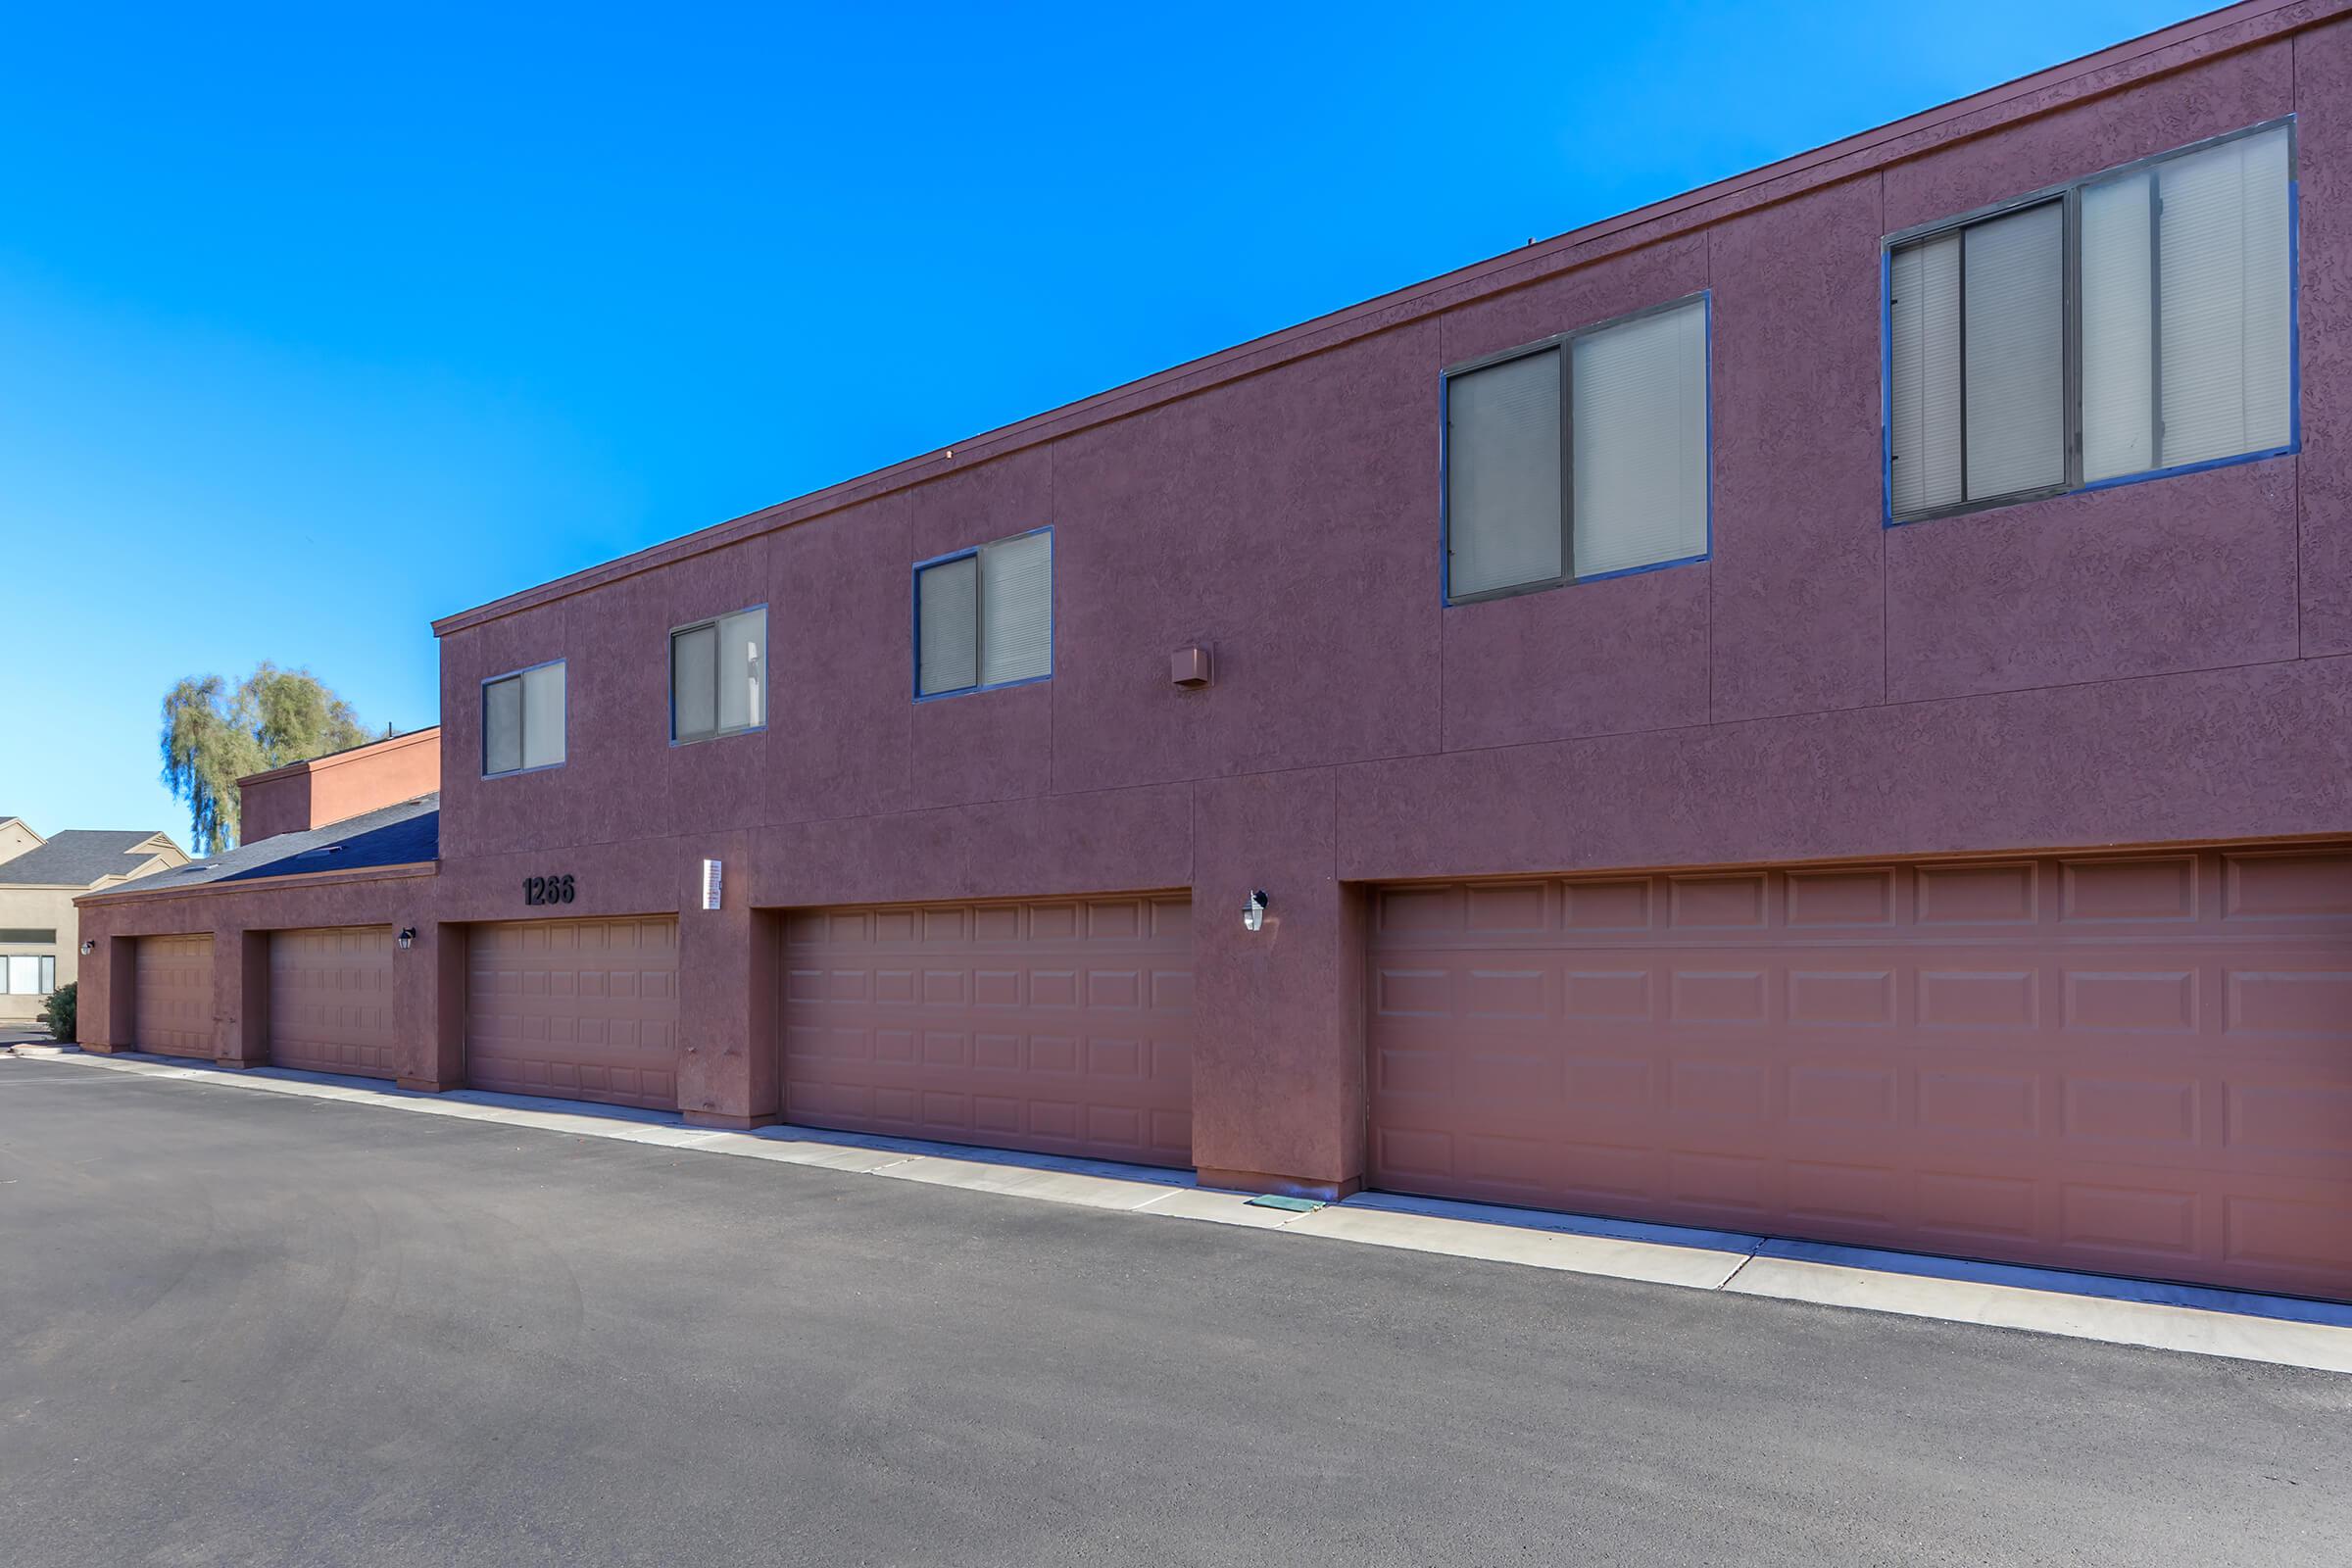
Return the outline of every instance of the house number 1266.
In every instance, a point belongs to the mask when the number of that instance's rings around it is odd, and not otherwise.
[[[574,899],[574,877],[568,873],[561,876],[531,877],[525,879],[525,904],[532,906],[541,906],[572,903]]]

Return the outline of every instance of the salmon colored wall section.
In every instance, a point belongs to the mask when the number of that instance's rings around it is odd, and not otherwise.
[[[87,907],[90,933],[401,919],[421,933],[400,971],[420,1084],[458,1081],[450,1001],[468,921],[522,918],[525,876],[572,874],[581,915],[681,912],[682,1097],[697,1118],[736,1124],[777,1114],[766,911],[821,905],[1194,889],[1197,981],[1196,1156],[1201,1165],[1339,1192],[1362,1176],[1364,888],[1375,881],[2316,836],[2352,830],[2352,24],[2257,5],[2186,31],[2161,55],[1961,106],[1882,152],[1850,152],[1586,238],[1570,237],[928,460],[929,476],[886,475],[443,623],[442,868],[434,880]],[[1881,235],[2290,112],[2299,116],[2303,454],[1889,529],[1880,523]],[[1441,602],[1440,385],[1446,365],[1702,289],[1712,295],[1713,555],[1698,564],[1450,609]],[[910,565],[922,558],[1049,524],[1055,530],[1054,675],[1035,685],[918,704],[910,701]],[[683,747],[668,743],[664,646],[669,626],[760,603],[769,607],[768,728]],[[480,777],[480,680],[556,658],[567,661],[568,761],[524,775]],[[1211,646],[1215,680],[1196,691],[1168,683],[1172,648]],[[694,883],[704,856],[727,861],[727,908],[699,911]],[[1252,887],[1273,900],[1267,931],[1244,933],[1240,906]]]
[[[440,729],[436,726],[239,780],[242,842],[251,844],[285,833],[324,826],[433,793],[441,786]]]

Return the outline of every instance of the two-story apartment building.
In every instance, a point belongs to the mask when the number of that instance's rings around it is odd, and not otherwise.
[[[415,1088],[488,1087],[670,1108],[703,1125],[804,1124],[1196,1168],[1209,1182],[1333,1195],[1361,1187],[2352,1298],[2352,21],[2343,5],[2253,2],[1520,251],[440,621],[443,721],[437,855],[381,868],[304,869],[86,900],[85,1039],[137,1049],[150,945],[203,939],[204,1055],[268,1062],[287,947],[357,931],[392,999],[372,1068]]]

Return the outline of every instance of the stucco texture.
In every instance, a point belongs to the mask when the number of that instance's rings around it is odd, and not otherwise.
[[[2352,441],[2351,24],[2259,6],[1741,183],[1542,246],[442,624],[443,818],[438,875],[88,908],[104,933],[388,920],[419,927],[406,1015],[418,1020],[417,1082],[457,1081],[449,956],[468,922],[518,918],[524,877],[573,874],[580,916],[681,912],[682,1102],[705,1118],[751,1121],[778,1114],[764,912],[825,905],[1192,889],[1196,900],[1195,1155],[1200,1166],[1343,1191],[1363,1173],[1362,907],[1367,885],[1392,880],[2331,836],[2352,831]],[[1880,238],[1888,232],[2291,112],[2300,116],[2303,454],[1887,529],[1880,501]],[[1446,365],[1703,290],[1711,297],[1712,556],[1643,575],[1449,608],[1441,599],[1439,387]],[[909,694],[912,564],[1044,525],[1054,530],[1054,676],[1037,684],[918,703]],[[670,627],[757,604],[768,607],[770,722],[760,731],[677,747],[667,737],[665,648]],[[481,681],[556,658],[568,664],[568,760],[558,769],[487,780],[478,775]],[[1209,686],[1171,686],[1170,650],[1199,642],[1214,650]],[[727,861],[727,909],[693,907],[702,858]],[[1245,934],[1239,908],[1252,887],[1271,895],[1269,930]]]

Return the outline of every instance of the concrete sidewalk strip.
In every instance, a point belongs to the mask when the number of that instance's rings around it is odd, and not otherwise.
[[[1460,1220],[1341,1204],[1300,1216],[1285,1229],[1289,1232],[1472,1258],[1701,1289],[1719,1289],[1750,1259],[1747,1253],[1563,1234],[1555,1231]]]
[[[69,1048],[19,1045],[20,1056],[170,1080],[188,1081],[702,1152],[720,1153],[1126,1213],[1168,1217],[1661,1285],[2049,1334],[2352,1374],[2352,1306],[2120,1281],[2007,1265],[1980,1265],[1703,1229],[1665,1226],[1385,1194],[1366,1194],[1305,1213],[1250,1204],[1250,1194],[1202,1189],[1186,1173],[789,1126],[738,1131],[698,1128],[671,1113],[466,1090],[438,1095],[286,1069],[229,1070],[169,1058],[86,1054]]]
[[[2046,1333],[2075,1338],[2352,1373],[2352,1329],[2132,1300],[2124,1300],[1781,1258],[1755,1257],[1723,1287],[1731,1293]]]
[[[873,1174],[962,1189],[1032,1198],[1089,1207],[1122,1210],[1142,1209],[1163,1195],[1161,1187],[1074,1173],[923,1155],[877,1168]]]

